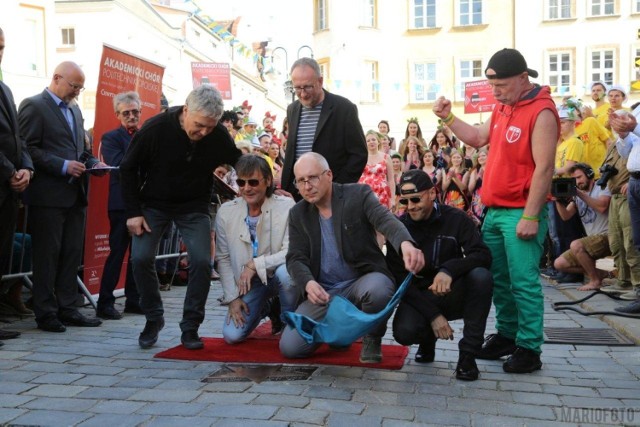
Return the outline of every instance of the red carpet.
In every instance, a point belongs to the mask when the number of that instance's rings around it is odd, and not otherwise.
[[[401,369],[409,350],[406,346],[392,345],[382,345],[383,361],[377,364],[363,364],[358,361],[362,343],[358,342],[354,343],[348,351],[333,351],[326,344],[321,346],[312,357],[304,359],[287,359],[281,356],[278,345],[279,337],[270,334],[270,321],[259,326],[247,340],[239,344],[233,345],[226,344],[222,338],[202,338],[205,345],[204,350],[187,350],[181,345],[158,353],[153,357],[160,358],[196,361],[203,361],[237,363],[293,364],[314,365],[324,365],[361,366],[370,368],[396,370]]]

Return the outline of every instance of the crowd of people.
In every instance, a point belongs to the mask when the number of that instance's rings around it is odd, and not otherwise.
[[[623,87],[593,83],[594,109],[571,97],[556,107],[549,88],[530,81],[538,76],[516,49],[502,49],[492,56],[484,70],[497,103],[488,122],[471,125],[452,114],[452,102],[441,96],[432,107],[438,131],[427,141],[416,117],[409,118],[402,141],[389,136],[390,122],[381,119],[376,130],[363,131],[355,104],[325,89],[318,62],[302,57],[291,67],[291,80],[298,99],[289,106],[279,133],[275,116],[267,111],[258,123],[248,101],[226,112],[219,91],[207,84],[191,91],[183,105],[169,107],[141,124],[142,102],[136,92],[117,93],[112,103],[119,126],[101,136],[101,162],[86,145],[82,114],[75,100],[84,87],[84,74],[77,64],[65,61],[56,67],[49,86],[43,92],[23,101],[16,112],[10,89],[0,81],[0,165],[4,182],[0,191],[0,274],[8,273],[20,197],[28,207],[33,269],[32,305],[37,327],[48,332],[64,333],[68,326],[97,327],[104,320],[122,319],[113,297],[127,250],[130,254],[125,275],[125,313],[145,315],[146,323],[138,338],[140,348],[152,348],[165,324],[162,297],[164,272],[155,260],[166,233],[175,228],[188,252],[188,274],[181,327],[181,345],[194,352],[205,347],[199,333],[210,288],[220,281],[228,313],[220,331],[229,346],[245,340],[264,318],[270,318],[273,335],[280,335],[280,352],[287,358],[309,357],[320,344],[306,340],[287,320],[285,312],[322,320],[334,296],[344,297],[365,313],[374,314],[385,308],[408,273],[414,274],[392,321],[393,337],[403,345],[419,344],[414,360],[422,364],[434,361],[437,339],[454,339],[450,320],[464,319],[455,376],[471,382],[479,377],[476,358],[496,360],[506,356],[504,372],[527,373],[541,369],[544,306],[539,272],[547,240],[550,264],[547,273],[559,281],[590,279],[578,289],[628,293],[635,302],[617,310],[640,314],[638,251],[640,247],[640,106],[630,113],[622,105],[627,95]],[[115,165],[108,177],[109,254],[102,278],[95,318],[77,310],[77,271],[81,262],[89,172],[102,176]],[[365,332],[359,361],[378,364],[383,358],[381,340],[387,329],[388,315]],[[617,268],[616,283],[604,287],[608,272],[596,268],[595,260],[612,254]],[[492,301],[496,309],[496,332],[485,337],[485,328]],[[3,286],[2,297],[23,298],[13,287]],[[0,331],[0,340],[17,336],[10,331]],[[0,61],[5,39],[0,29]]]

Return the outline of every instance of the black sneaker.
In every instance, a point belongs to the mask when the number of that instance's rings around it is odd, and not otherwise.
[[[158,339],[159,331],[163,329],[165,322],[163,318],[158,319],[160,320],[151,321],[147,320],[144,330],[140,333],[139,340],[139,344],[141,348],[146,349],[150,348],[156,343]]]
[[[102,319],[111,320],[118,320],[122,318],[122,315],[112,306],[109,306],[105,307],[99,307],[96,312],[96,316]]]
[[[640,300],[638,300],[626,306],[617,307],[616,306],[615,311],[622,313],[631,314],[640,314]]]
[[[189,330],[182,332],[181,338],[181,342],[183,346],[187,349],[192,350],[198,350],[204,348],[204,344],[198,334],[197,330]]]
[[[434,339],[432,340],[425,340],[424,342],[420,343],[414,359],[418,363],[430,363],[434,361],[435,357],[435,350],[436,340]]]
[[[539,354],[531,350],[520,347],[517,347],[515,351],[503,364],[503,371],[510,373],[530,373],[541,369],[542,365]]]
[[[488,335],[481,349],[475,357],[479,359],[490,360],[496,360],[504,356],[509,355],[514,353],[516,349],[515,340],[503,336],[498,333]]]
[[[457,379],[465,381],[474,381],[478,379],[479,375],[479,370],[476,363],[475,358],[473,354],[461,351],[460,353],[458,362],[455,371]]]

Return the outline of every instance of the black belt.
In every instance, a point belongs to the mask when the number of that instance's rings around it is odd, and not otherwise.
[[[631,170],[629,173],[631,177],[635,178],[633,179],[639,179],[640,181],[640,171],[635,171],[631,172]]]

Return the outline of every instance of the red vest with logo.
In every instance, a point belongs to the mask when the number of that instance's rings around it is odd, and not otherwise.
[[[521,100],[514,106],[498,104],[492,114],[489,138],[490,144],[490,150],[485,170],[481,192],[482,201],[487,207],[524,208],[528,197],[532,178],[535,167],[531,149],[531,137],[535,123],[540,112],[548,108],[553,112],[559,125],[556,107],[550,95],[550,90],[548,86],[534,88],[527,98]]]

